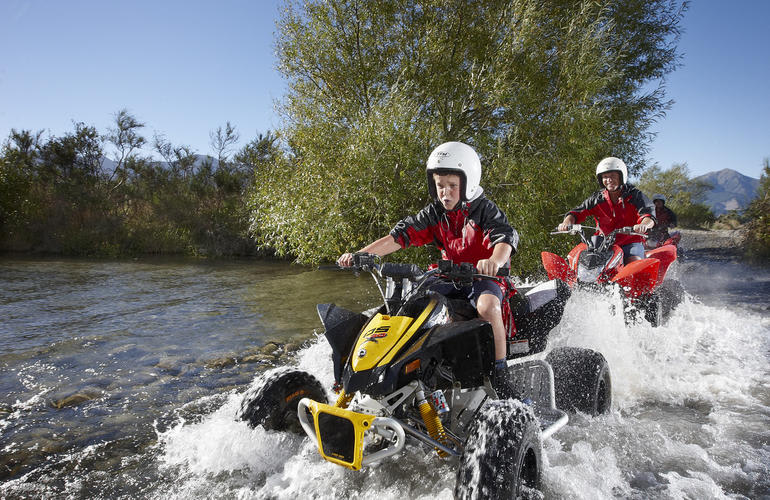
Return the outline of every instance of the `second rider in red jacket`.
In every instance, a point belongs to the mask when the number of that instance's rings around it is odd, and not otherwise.
[[[618,228],[631,227],[638,233],[645,233],[655,225],[654,207],[651,201],[638,189],[627,182],[627,169],[625,163],[617,157],[607,157],[596,166],[596,177],[601,189],[588,198],[580,205],[567,213],[563,221],[557,228],[561,231],[568,230],[572,224],[581,223],[590,215],[595,219],[599,230],[606,235]],[[625,263],[644,258],[643,237],[634,235],[618,234],[615,241],[623,250]]]

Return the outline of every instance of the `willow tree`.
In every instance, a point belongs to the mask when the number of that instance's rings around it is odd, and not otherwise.
[[[554,243],[546,235],[564,212],[594,188],[593,169],[598,160],[607,155],[622,156],[634,171],[642,168],[650,136],[648,126],[667,109],[662,78],[677,66],[678,27],[686,4],[667,0],[541,1],[526,0],[436,1],[396,0],[305,0],[285,3],[278,24],[277,51],[280,69],[288,83],[288,93],[280,104],[289,152],[283,162],[262,171],[255,196],[252,228],[262,244],[307,262],[329,259],[385,233],[400,218],[428,202],[423,163],[432,148],[448,139],[471,143],[482,156],[484,188],[505,211],[522,236],[520,255],[513,261],[520,271],[536,268],[539,250]]]

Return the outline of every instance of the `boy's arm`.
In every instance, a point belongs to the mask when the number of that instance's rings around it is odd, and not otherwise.
[[[388,234],[361,249],[360,252],[372,253],[380,256],[384,256],[401,249],[401,245],[395,241],[395,239],[389,234]]]
[[[493,252],[489,259],[482,259],[477,262],[476,267],[479,273],[491,276],[495,276],[498,270],[505,265],[509,261],[513,248],[510,244],[500,242],[493,247]]]
[[[381,256],[387,255],[401,249],[401,246],[395,241],[393,237],[389,234],[377,240],[362,248],[359,252],[363,252],[375,254]],[[337,259],[337,264],[342,267],[350,267],[353,263],[353,253],[345,253]]]

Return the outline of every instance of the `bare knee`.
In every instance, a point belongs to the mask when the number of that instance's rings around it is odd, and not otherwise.
[[[480,317],[488,321],[489,321],[495,318],[501,318],[501,307],[500,302],[497,297],[491,294],[482,294],[477,301],[477,311]]]

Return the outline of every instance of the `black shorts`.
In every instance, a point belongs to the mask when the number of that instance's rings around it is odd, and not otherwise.
[[[473,286],[468,286],[456,287],[453,283],[449,283],[445,281],[438,281],[428,285],[428,289],[435,291],[450,298],[468,299],[474,307],[476,307],[478,298],[483,294],[493,294],[502,304],[503,292],[497,282],[489,279],[482,279],[480,280],[474,280]]]

